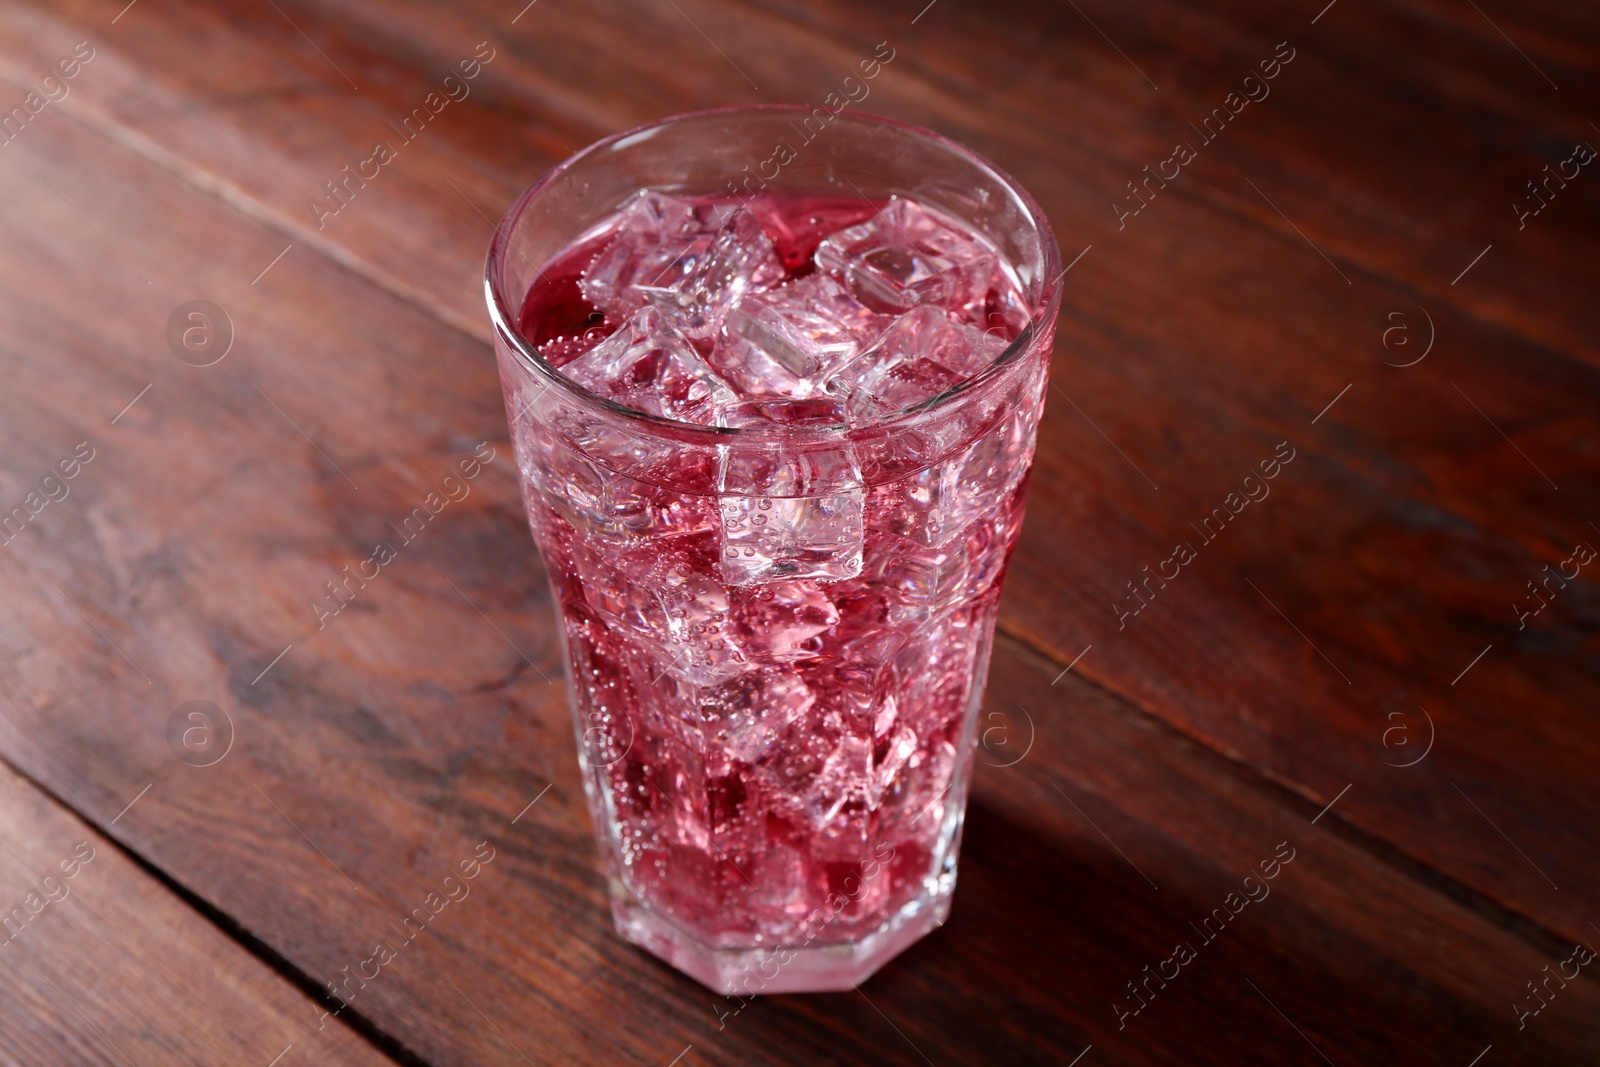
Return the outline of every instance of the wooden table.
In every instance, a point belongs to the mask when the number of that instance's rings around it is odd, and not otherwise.
[[[1162,1064],[1588,1064],[1600,1059],[1600,989],[1579,945],[1600,946],[1600,561],[1600,324],[1600,171],[1578,144],[1600,145],[1596,8],[1549,1],[1361,0],[1021,4],[555,0],[250,0],[7,0],[0,8],[0,442],[0,591],[0,915],[0,1061],[28,1064]],[[884,41],[893,53],[862,106],[942,130],[997,161],[1039,197],[1071,262],[1028,518],[1006,594],[952,920],[853,994],[759,998],[740,1011],[612,934],[580,789],[546,587],[517,499],[479,277],[492,221],[551,164],[603,135],[669,113],[736,101],[820,101]],[[323,630],[311,603],[482,441],[502,458]],[[397,958],[375,966],[372,949],[418,906],[438,913]],[[467,897],[431,906],[452,866],[488,850]],[[357,174],[382,140],[396,156],[363,182]],[[1244,479],[1289,454],[1270,484]]]

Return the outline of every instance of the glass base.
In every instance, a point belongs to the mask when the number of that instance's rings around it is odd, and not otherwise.
[[[613,879],[610,888],[615,925],[620,935],[720,994],[733,996],[854,990],[890,960],[947,920],[954,884],[953,876],[936,878],[937,893],[912,900],[891,919],[859,941],[799,949],[776,946],[747,949],[719,949],[705,944],[634,897],[619,880]]]

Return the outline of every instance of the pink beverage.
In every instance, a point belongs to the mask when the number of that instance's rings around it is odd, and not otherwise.
[[[1041,275],[1056,259],[1049,235],[1022,264],[995,233],[907,190],[869,196],[836,180],[787,189],[631,188],[560,243],[547,235],[535,259],[503,230],[491,255],[491,306],[497,305],[495,258],[522,260],[496,335],[525,499],[560,609],[586,784],[619,931],[714,988],[741,993],[849,988],[948,915],[982,689],[1002,578],[1018,531],[1045,381],[1054,290]],[[770,108],[671,119],[666,123],[761,121]],[[854,116],[904,137],[908,129]]]

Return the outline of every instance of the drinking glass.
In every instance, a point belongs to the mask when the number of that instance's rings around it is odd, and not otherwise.
[[[618,932],[710,987],[727,995],[851,989],[948,916],[1000,586],[1020,525],[1059,301],[1060,254],[1047,222],[1029,194],[991,164],[943,136],[881,117],[801,107],[755,106],[674,116],[603,140],[562,163],[519,197],[495,233],[487,261],[486,292],[523,497],[557,603],[582,774]],[[729,428],[675,422],[617,405],[580,387],[543,359],[519,327],[523,300],[544,266],[644,189],[682,196],[779,194],[918,200],[982,234],[1013,268],[1026,303],[1003,351],[985,369],[927,401],[867,422]]]

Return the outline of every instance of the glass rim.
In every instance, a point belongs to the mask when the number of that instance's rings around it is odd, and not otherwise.
[[[940,133],[901,120],[848,108],[835,113],[835,117],[900,129],[950,151],[995,177],[1022,205],[1041,242],[1042,283],[1038,301],[1020,334],[986,367],[934,396],[867,423],[794,424],[748,427],[724,427],[674,420],[629,407],[590,391],[560,372],[535,349],[518,326],[525,293],[516,295],[510,304],[502,283],[513,227],[538,196],[560,177],[592,157],[640,135],[686,121],[721,115],[766,112],[810,113],[811,108],[802,104],[750,104],[695,110],[653,120],[602,138],[562,160],[519,195],[496,225],[487,253],[484,277],[485,295],[493,328],[505,340],[521,365],[580,403],[658,432],[711,444],[728,444],[735,440],[775,440],[796,444],[811,440],[834,440],[851,433],[889,431],[954,403],[1005,374],[1031,350],[1058,304],[1064,272],[1060,270],[1060,251],[1047,217],[1029,192],[1004,170],[964,145]]]

